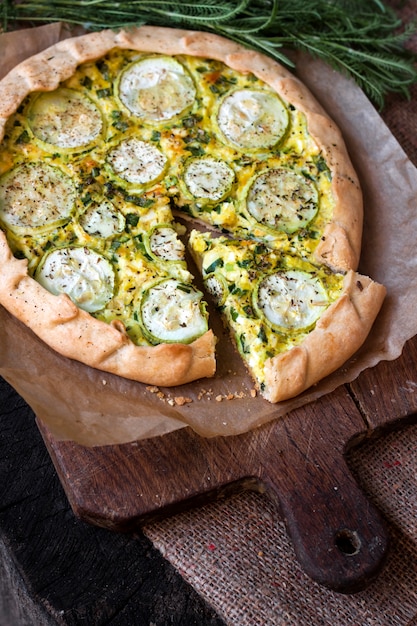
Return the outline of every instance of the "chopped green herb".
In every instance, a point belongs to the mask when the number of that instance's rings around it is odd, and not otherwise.
[[[116,195],[117,190],[111,182],[106,182],[105,184],[104,182],[104,187],[106,195],[110,198],[114,197],[115,193]]]
[[[148,252],[143,241],[143,239],[141,235],[139,235],[134,237],[134,241],[136,249],[140,251],[145,258],[152,261],[153,260],[151,256]]]
[[[229,292],[234,295],[242,296],[246,294],[247,292],[247,290],[241,288],[234,284],[229,287]]]
[[[201,116],[197,115],[191,115],[187,117],[186,117],[182,120],[183,126],[186,128],[191,128],[197,125],[199,121],[203,120],[202,119]]]
[[[136,205],[137,206],[144,208],[148,208],[154,204],[154,200],[145,196],[138,196],[130,194],[125,196],[126,201]]]
[[[106,97],[110,97],[112,94],[112,92],[110,88],[105,88],[101,89],[98,89],[96,92],[97,97],[101,99]]]
[[[16,140],[16,144],[19,145],[29,143],[30,139],[29,133],[25,130],[18,136],[18,137]]]
[[[81,199],[81,200],[84,205],[85,206],[89,204],[92,200],[91,194],[88,191]]]
[[[230,314],[233,321],[236,322],[239,316],[239,314],[234,307],[231,307],[230,310]]]
[[[205,274],[207,275],[212,273],[218,267],[222,267],[224,266],[224,262],[222,258],[219,257],[208,266],[205,270]]]
[[[182,284],[178,284],[177,289],[186,293],[191,293],[192,289],[192,288],[186,285]]]
[[[99,60],[96,64],[97,67],[100,72],[105,80],[109,80],[110,79],[109,68],[107,64],[104,60]]]
[[[198,129],[197,132],[197,137],[200,142],[204,144],[210,143],[209,142],[211,138],[210,134],[202,129]]]
[[[267,341],[267,338],[264,327],[262,326],[261,326],[258,333],[258,338],[264,343],[268,342]]]
[[[242,352],[245,354],[249,353],[250,352],[250,348],[248,344],[246,342],[246,337],[244,333],[243,333],[239,336],[239,340]]]
[[[188,146],[187,149],[192,155],[198,157],[198,156],[202,156],[205,154],[205,150],[200,146],[197,145],[193,146]]]
[[[126,225],[136,227],[138,223],[140,218],[139,215],[132,213],[130,213],[126,215]]]
[[[319,172],[325,172],[328,176],[330,180],[331,174],[331,173],[327,164],[323,156],[319,154],[319,156],[313,158],[315,164]]]
[[[116,120],[112,125],[113,127],[122,132],[124,132],[128,129],[129,125],[128,122],[127,122],[123,120]]]
[[[81,82],[81,85],[90,90],[93,84],[93,83],[90,77],[86,76],[84,76]]]
[[[247,316],[251,318],[255,317],[254,311],[252,307],[253,306],[247,305],[246,304],[243,308],[244,311]]]

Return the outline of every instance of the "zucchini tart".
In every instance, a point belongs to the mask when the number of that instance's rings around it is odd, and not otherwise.
[[[119,32],[104,31],[67,39],[18,65],[0,83],[0,303],[60,354],[93,367],[151,385],[175,386],[214,375],[216,342],[207,313],[206,299],[213,301],[262,396],[274,403],[297,395],[342,365],[363,343],[383,302],[385,288],[357,272],[362,234],[362,194],[339,129],[300,81],[270,58],[212,34],[146,26]],[[187,246],[200,272],[204,287],[198,288],[186,260]]]

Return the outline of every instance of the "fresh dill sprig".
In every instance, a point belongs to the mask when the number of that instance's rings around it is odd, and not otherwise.
[[[168,2],[164,0],[126,0],[122,1],[98,0],[26,0],[16,3],[11,0],[2,0],[0,15],[4,30],[12,28],[14,24],[28,21],[34,24],[61,21],[73,25],[83,25],[87,30],[95,31],[107,28],[115,29],[146,25],[167,26],[203,30],[223,35],[239,43],[267,54],[288,67],[294,66],[285,50],[293,49],[306,51],[354,79],[375,104],[381,108],[389,91],[399,93],[407,97],[411,86],[417,82],[417,56],[406,50],[404,43],[417,29],[415,23],[404,28],[394,11],[385,5],[382,0],[271,0],[197,0],[185,2]]]

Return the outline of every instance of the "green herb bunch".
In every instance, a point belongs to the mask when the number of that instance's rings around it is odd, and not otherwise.
[[[21,22],[42,23],[61,21],[74,25],[82,25],[87,30],[116,29],[147,24],[202,30],[217,33],[253,49],[259,50],[289,67],[293,66],[288,50],[303,50],[323,60],[339,71],[353,78],[376,105],[382,108],[386,95],[392,91],[408,96],[411,85],[417,82],[416,58],[405,48],[404,43],[417,28],[414,24],[404,28],[394,11],[379,0],[194,0],[186,2],[168,2],[164,0],[127,0],[123,1],[97,0],[25,0],[18,2],[2,0],[0,10],[4,31]]]

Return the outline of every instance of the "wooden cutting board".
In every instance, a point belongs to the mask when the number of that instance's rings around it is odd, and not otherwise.
[[[339,592],[348,593],[363,589],[377,576],[383,564],[389,544],[382,516],[362,492],[346,464],[345,455],[349,447],[381,432],[388,426],[393,427],[414,420],[417,409],[417,398],[413,391],[417,383],[417,339],[413,339],[403,357],[394,362],[383,362],[373,369],[365,371],[353,384],[341,387],[332,393],[246,434],[230,437],[201,438],[188,427],[160,437],[119,445],[87,447],[68,441],[57,441],[44,424],[38,424],[74,513],[83,520],[116,531],[128,531],[143,521],[171,514],[247,488],[268,492],[285,520],[298,559],[305,572],[318,583]]]

